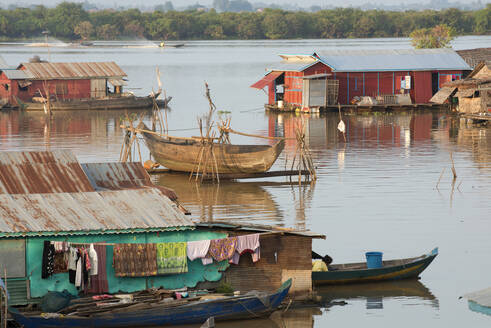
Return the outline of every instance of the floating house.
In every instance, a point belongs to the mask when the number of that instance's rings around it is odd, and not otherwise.
[[[89,109],[134,108],[151,106],[153,102],[152,97],[137,97],[123,92],[123,87],[127,84],[125,80],[127,75],[115,62],[85,62],[63,63],[41,62],[20,63],[16,69],[0,69],[0,99],[14,107],[20,107],[30,110],[43,110],[49,98],[52,110]]]
[[[320,235],[277,228],[198,224],[185,215],[173,192],[165,188],[153,185],[147,173],[139,163],[92,163],[80,164],[70,151],[53,151],[49,152],[0,152],[0,271],[7,274],[7,284],[10,295],[10,305],[21,305],[38,302],[49,291],[66,291],[75,295],[81,291],[70,281],[71,275],[67,270],[55,271],[46,276],[45,256],[46,244],[67,243],[77,247],[87,247],[93,243],[97,249],[99,274],[96,281],[91,282],[88,293],[104,293],[133,292],[153,287],[170,289],[215,284],[224,280],[240,290],[265,289],[274,289],[289,278],[294,278],[293,293],[311,293],[311,260],[312,238],[326,238]],[[237,265],[223,261],[204,265],[201,259],[186,262],[186,271],[173,274],[159,274],[146,269],[145,254],[140,252],[123,263],[134,263],[124,273],[119,265],[116,249],[136,246],[147,250],[159,243],[176,243],[223,238],[260,232],[261,256],[259,261],[253,262],[250,254],[242,255]]]
[[[472,68],[454,51],[450,49],[426,49],[422,50],[385,50],[335,51],[315,52],[311,54],[281,54],[282,62],[267,69],[267,75],[250,87],[259,89],[268,88],[268,102],[266,107],[272,109],[323,109],[331,106],[356,104],[363,105],[403,105],[428,104],[431,97],[447,82],[462,79]]]
[[[458,113],[462,114],[467,118],[479,120],[491,120],[491,61],[486,61],[476,65],[474,69],[465,79],[446,83],[430,101],[440,104],[448,102],[455,108]]]

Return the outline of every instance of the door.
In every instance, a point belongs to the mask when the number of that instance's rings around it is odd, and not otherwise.
[[[91,82],[91,98],[102,98],[106,96],[106,89],[107,91],[106,84],[106,80],[102,79],[92,79]]]
[[[439,83],[438,78],[439,74],[437,73],[432,73],[431,78],[432,76],[432,95],[436,94],[437,91],[438,93],[439,87]]]
[[[311,79],[309,85],[310,83],[309,92],[309,106],[312,107],[322,107],[326,105],[326,89],[327,91],[326,79]]]

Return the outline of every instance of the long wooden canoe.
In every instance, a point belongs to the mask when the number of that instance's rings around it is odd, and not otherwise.
[[[283,139],[272,146],[268,145],[237,145],[218,143],[213,143],[213,151],[216,161],[217,170],[215,167],[215,161],[209,160],[205,168],[205,172],[216,172],[220,174],[247,173],[260,173],[268,171],[284,148],[285,143]],[[190,172],[196,171],[199,154],[203,151],[203,146],[198,139],[184,138],[163,137],[143,131],[142,134],[146,144],[155,160],[160,164],[171,170],[176,171]]]
[[[323,272],[312,272],[312,281],[314,285],[330,285],[356,283],[374,282],[383,281],[403,279],[414,279],[418,278],[421,272],[425,270],[438,254],[438,248],[434,248],[430,253],[418,257],[385,261],[384,260],[382,268],[372,269],[367,268],[366,262],[332,265],[329,266],[329,271]]]
[[[95,312],[85,316],[48,314],[44,316],[38,312],[34,314],[24,313],[12,308],[8,310],[15,321],[24,327],[34,328],[73,327],[79,328],[86,327],[98,328],[121,327],[139,327],[162,326],[202,323],[212,316],[217,321],[243,319],[265,316],[276,310],[287,295],[293,281],[289,279],[277,290],[270,293],[248,294],[217,299],[190,302],[184,305],[174,306],[161,302],[151,303],[137,303],[133,310],[131,305],[116,312]]]

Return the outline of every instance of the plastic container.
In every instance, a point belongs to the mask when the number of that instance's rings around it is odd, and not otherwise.
[[[365,253],[367,262],[367,268],[370,269],[375,269],[380,268],[383,266],[382,261],[383,252],[367,252]]]
[[[285,103],[281,100],[279,100],[278,103],[278,108],[283,108],[284,104]]]

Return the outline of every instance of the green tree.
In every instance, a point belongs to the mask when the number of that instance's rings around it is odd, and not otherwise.
[[[49,11],[47,19],[47,28],[50,30],[51,34],[57,37],[74,38],[75,36],[74,32],[75,26],[77,26],[80,22],[88,20],[88,15],[86,11],[84,11],[81,4],[76,4],[67,2],[63,2]]]
[[[453,38],[454,33],[452,29],[446,25],[438,25],[431,29],[424,28],[413,31],[410,35],[412,44],[415,48],[419,49],[424,48],[438,48],[449,47],[450,42]]]
[[[77,26],[75,26],[74,32],[75,34],[80,36],[82,38],[80,39],[86,40],[90,38],[94,31],[93,25],[88,21],[82,21],[84,22],[80,22]]]
[[[119,36],[119,32],[117,28],[109,24],[104,24],[104,25],[97,27],[97,37],[104,40],[112,40],[118,37]]]

